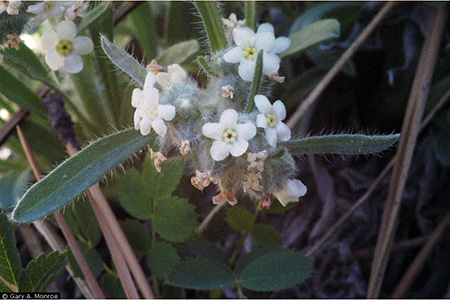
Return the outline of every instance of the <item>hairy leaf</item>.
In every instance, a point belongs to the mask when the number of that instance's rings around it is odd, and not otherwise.
[[[216,52],[223,49],[227,47],[227,42],[223,28],[220,14],[218,10],[216,2],[210,1],[195,1],[196,7],[202,19],[204,27],[206,31],[212,52]]]
[[[157,276],[162,279],[166,279],[168,274],[173,270],[174,266],[180,262],[180,258],[175,248],[168,243],[164,242],[157,242],[154,246],[148,256],[147,262],[149,267],[153,274]]]
[[[399,134],[385,135],[377,135],[343,134],[339,134],[335,135],[315,136],[279,143],[280,147],[285,147],[294,154],[330,154],[353,155],[363,155],[372,154],[386,150],[394,144],[398,139],[400,135]]]
[[[253,79],[249,94],[247,99],[246,110],[247,113],[251,113],[253,110],[255,105],[254,101],[254,97],[258,94],[261,86],[263,65],[263,50],[260,50],[257,55],[256,62],[255,70]]]
[[[13,227],[8,218],[2,211],[0,214],[0,277],[5,281],[17,287],[19,286],[19,280],[22,269],[20,257],[18,251],[16,247],[16,241]]]
[[[19,222],[31,222],[47,215],[69,203],[76,197],[94,184],[115,167],[140,149],[151,143],[156,136],[152,134],[143,137],[139,132],[133,129],[127,129],[102,138],[94,142],[63,163],[51,172],[43,179],[29,189],[18,204],[13,213],[13,218]]]
[[[227,213],[226,220],[229,225],[233,228],[239,231],[246,232],[250,231],[252,229],[254,222],[255,221],[253,216],[249,211],[242,207],[235,206],[227,209]]]
[[[256,1],[252,0],[248,1],[245,1],[245,14],[246,26],[255,31],[256,25]]]
[[[160,53],[156,59],[160,65],[178,64],[182,64],[189,61],[189,59],[193,57],[199,50],[200,48],[199,44],[197,40],[188,40],[190,41],[181,42],[174,45],[166,49],[161,53]]]

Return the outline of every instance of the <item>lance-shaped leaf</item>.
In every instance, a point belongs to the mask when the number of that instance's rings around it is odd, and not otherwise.
[[[21,263],[18,251],[16,247],[16,240],[14,234],[14,230],[12,225],[5,214],[2,211],[0,214],[0,277],[5,281],[17,287],[19,286],[19,280],[20,274],[22,270]]]
[[[283,58],[295,54],[312,46],[318,43],[323,42],[332,38],[336,38],[340,36],[340,25],[338,21],[334,19],[328,19],[324,20],[321,20],[307,26],[300,30],[289,35],[289,39],[291,40],[291,44],[289,48],[284,52],[279,55]]]
[[[35,260],[31,261],[23,272],[21,276],[21,280],[19,290],[21,292],[42,292],[61,274],[64,269],[67,262],[66,257],[66,253],[59,253],[58,251],[54,251],[47,256],[43,253],[38,257]]]
[[[257,55],[255,68],[254,75],[249,95],[248,96],[246,107],[246,112],[250,114],[253,110],[255,105],[254,98],[259,92],[261,85],[262,78],[263,62],[263,50],[260,50]]]
[[[115,167],[140,149],[151,143],[155,137],[154,133],[144,137],[137,131],[133,129],[128,129],[100,139],[94,142],[63,163],[51,172],[42,180],[29,189],[18,204],[13,213],[13,218],[19,222],[31,222],[41,218],[66,205],[94,184]]]
[[[188,40],[190,41],[181,42],[174,45],[164,50],[156,59],[160,65],[181,64],[188,61],[192,57],[198,52],[200,48],[199,44],[197,40]]]
[[[86,29],[96,22],[109,7],[111,3],[110,1],[104,1],[99,4],[94,8],[87,13],[85,17],[83,17],[78,27],[78,31],[82,31]]]
[[[256,26],[256,1],[252,0],[248,0],[250,1],[245,1],[245,13],[246,27],[247,25],[250,29],[255,30]]]
[[[116,45],[112,43],[104,36],[101,37],[101,42],[103,50],[110,60],[119,68],[142,86],[144,85],[146,74],[147,76],[147,71],[144,66],[143,66],[129,54],[123,49]]]
[[[400,135],[399,134],[385,135],[372,135],[350,134],[340,134],[336,135],[315,136],[279,143],[279,147],[286,147],[292,154],[329,154],[352,155],[362,155],[373,154],[385,150],[393,145],[398,139]]]
[[[202,19],[208,38],[212,52],[216,52],[223,49],[227,47],[227,43],[225,35],[223,28],[221,15],[218,10],[216,2],[212,1],[195,1],[196,7]]]

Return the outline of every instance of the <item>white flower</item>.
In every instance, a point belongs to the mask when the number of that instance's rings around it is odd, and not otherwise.
[[[289,180],[284,188],[280,190],[278,190],[273,193],[277,198],[283,206],[285,206],[289,203],[292,202],[297,202],[299,201],[299,197],[301,197],[305,195],[307,191],[307,187],[299,180],[293,179],[295,180]]]
[[[80,55],[85,55],[90,53],[93,49],[93,43],[88,37],[80,36],[76,36],[77,30],[75,23],[65,20],[58,24],[56,32],[51,29],[45,32],[42,37],[41,42],[43,49],[47,50],[45,58],[46,62],[52,70],[57,70],[62,69],[62,70],[72,74],[80,72],[83,68],[84,64]]]
[[[71,21],[75,21],[77,17],[84,17],[86,13],[86,11],[89,5],[89,3],[82,0],[77,0],[73,2],[72,1],[73,5],[66,9],[65,14],[65,19]]]
[[[255,100],[255,104],[261,114],[258,115],[256,121],[257,127],[264,128],[266,134],[266,138],[269,144],[270,145],[275,148],[278,140],[285,141],[289,140],[291,136],[291,132],[288,126],[281,121],[284,120],[286,116],[286,109],[283,103],[279,99],[272,105],[268,99],[263,95],[256,95],[254,99]]]
[[[272,25],[268,23],[264,23],[258,27],[257,33],[247,27],[238,27],[234,29],[232,33],[234,41],[237,47],[233,48],[224,54],[223,59],[229,63],[239,63],[238,74],[239,72],[240,77],[246,81],[252,81],[254,74],[257,54],[261,49],[264,51],[263,56],[263,73],[267,75],[272,75],[277,73],[280,66],[280,59],[276,54],[283,52],[290,46],[290,40],[286,37],[281,37],[275,38],[274,33],[274,29]]]
[[[235,13],[231,13],[227,20],[227,18],[222,18],[222,21],[223,23],[229,31],[231,31],[235,28],[237,27],[241,27],[245,26],[245,19],[243,20],[238,20],[237,17]]]
[[[33,20],[32,24],[36,27],[42,23],[48,18],[54,18],[59,16],[63,14],[65,9],[63,1],[57,1],[45,0],[33,5],[28,6],[27,11],[28,12],[36,15]]]
[[[167,133],[167,127],[164,121],[171,121],[175,115],[175,107],[172,105],[159,105],[159,91],[155,88],[153,86],[156,81],[154,73],[148,71],[144,85],[143,90],[137,88],[133,90],[132,99],[132,106],[136,108],[134,119],[135,129],[140,130],[142,135],[148,135],[152,127],[158,135],[162,137]]]
[[[186,78],[186,72],[182,69],[180,65],[176,64],[175,64],[168,66],[168,72],[161,72],[157,73],[156,78],[156,80],[161,86],[166,87],[172,84],[179,84],[183,83]]]
[[[212,145],[210,152],[211,155],[214,160],[219,161],[223,160],[230,154],[235,157],[238,157],[245,153],[249,145],[248,140],[252,139],[256,134],[256,128],[254,124],[250,122],[243,124],[237,124],[238,114],[234,109],[227,109],[222,113],[219,123],[205,123],[202,129],[203,134],[207,137],[215,140]]]
[[[2,14],[6,9],[7,14],[12,15],[17,15],[19,12],[19,8],[21,4],[21,1],[19,0],[12,0],[10,1],[0,1],[0,14]]]

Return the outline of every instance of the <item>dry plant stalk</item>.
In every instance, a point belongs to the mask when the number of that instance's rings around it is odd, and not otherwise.
[[[317,101],[319,97],[325,89],[353,55],[370,35],[375,28],[386,15],[396,4],[396,2],[387,2],[358,37],[343,54],[341,57],[323,78],[320,82],[309,95],[295,111],[286,124],[292,129],[313,104]]]
[[[447,17],[446,4],[441,4],[436,13],[428,36],[423,47],[408,103],[402,128],[402,132],[395,162],[387,199],[379,232],[375,254],[372,265],[367,296],[369,298],[377,298],[379,294],[387,265],[396,227],[398,222],[397,218],[401,204],[402,197],[410,165],[420,128],[420,124],[428,95],[429,88],[439,52],[439,47],[442,39]]]
[[[68,224],[62,214],[58,210],[54,214],[58,224],[80,268],[94,297],[98,299],[104,299],[105,297],[82,252]],[[30,147],[19,125],[17,125],[16,129],[24,152],[32,170],[33,174],[37,181],[41,180],[42,176]]]

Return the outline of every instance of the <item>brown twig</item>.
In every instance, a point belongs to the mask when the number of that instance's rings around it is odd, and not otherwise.
[[[144,1],[134,1],[130,3],[129,3],[114,15],[114,26],[118,24],[120,22],[130,13],[137,7],[142,4],[146,2]]]
[[[26,109],[21,109],[1,128],[0,133],[0,147],[7,141],[9,137],[14,131],[17,125],[20,125],[21,123],[26,117],[29,113]]]
[[[433,233],[426,242],[424,247],[421,250],[407,271],[404,275],[393,294],[392,294],[391,298],[403,298],[406,293],[409,289],[413,283],[417,275],[420,271],[424,263],[430,254],[433,249],[447,230],[450,220],[450,212],[448,212]]]
[[[397,217],[400,209],[403,192],[420,128],[420,124],[428,95],[432,77],[438,57],[440,44],[441,43],[446,22],[447,15],[446,4],[441,4],[436,13],[433,22],[430,32],[425,41],[418,65],[402,127],[402,134],[400,141],[394,166],[383,216],[380,226],[376,249],[374,259],[372,265],[367,296],[369,298],[377,298],[382,284],[387,265],[395,231],[398,221]]]
[[[359,48],[370,35],[379,23],[396,4],[395,2],[387,2],[358,37],[344,53],[340,58],[309,95],[302,103],[288,120],[287,125],[292,129],[296,124],[308,110],[312,104],[316,102],[318,98],[329,84],[340,71]]]
[[[59,211],[54,213],[56,218],[58,225],[62,231],[65,238],[77,262],[80,267],[82,272],[86,279],[87,283],[93,294],[95,298],[100,299],[104,299],[105,297],[83,254],[68,224],[62,215]],[[21,126],[17,126],[17,131],[21,144],[36,180],[39,181],[42,176],[30,147],[20,127]]]

